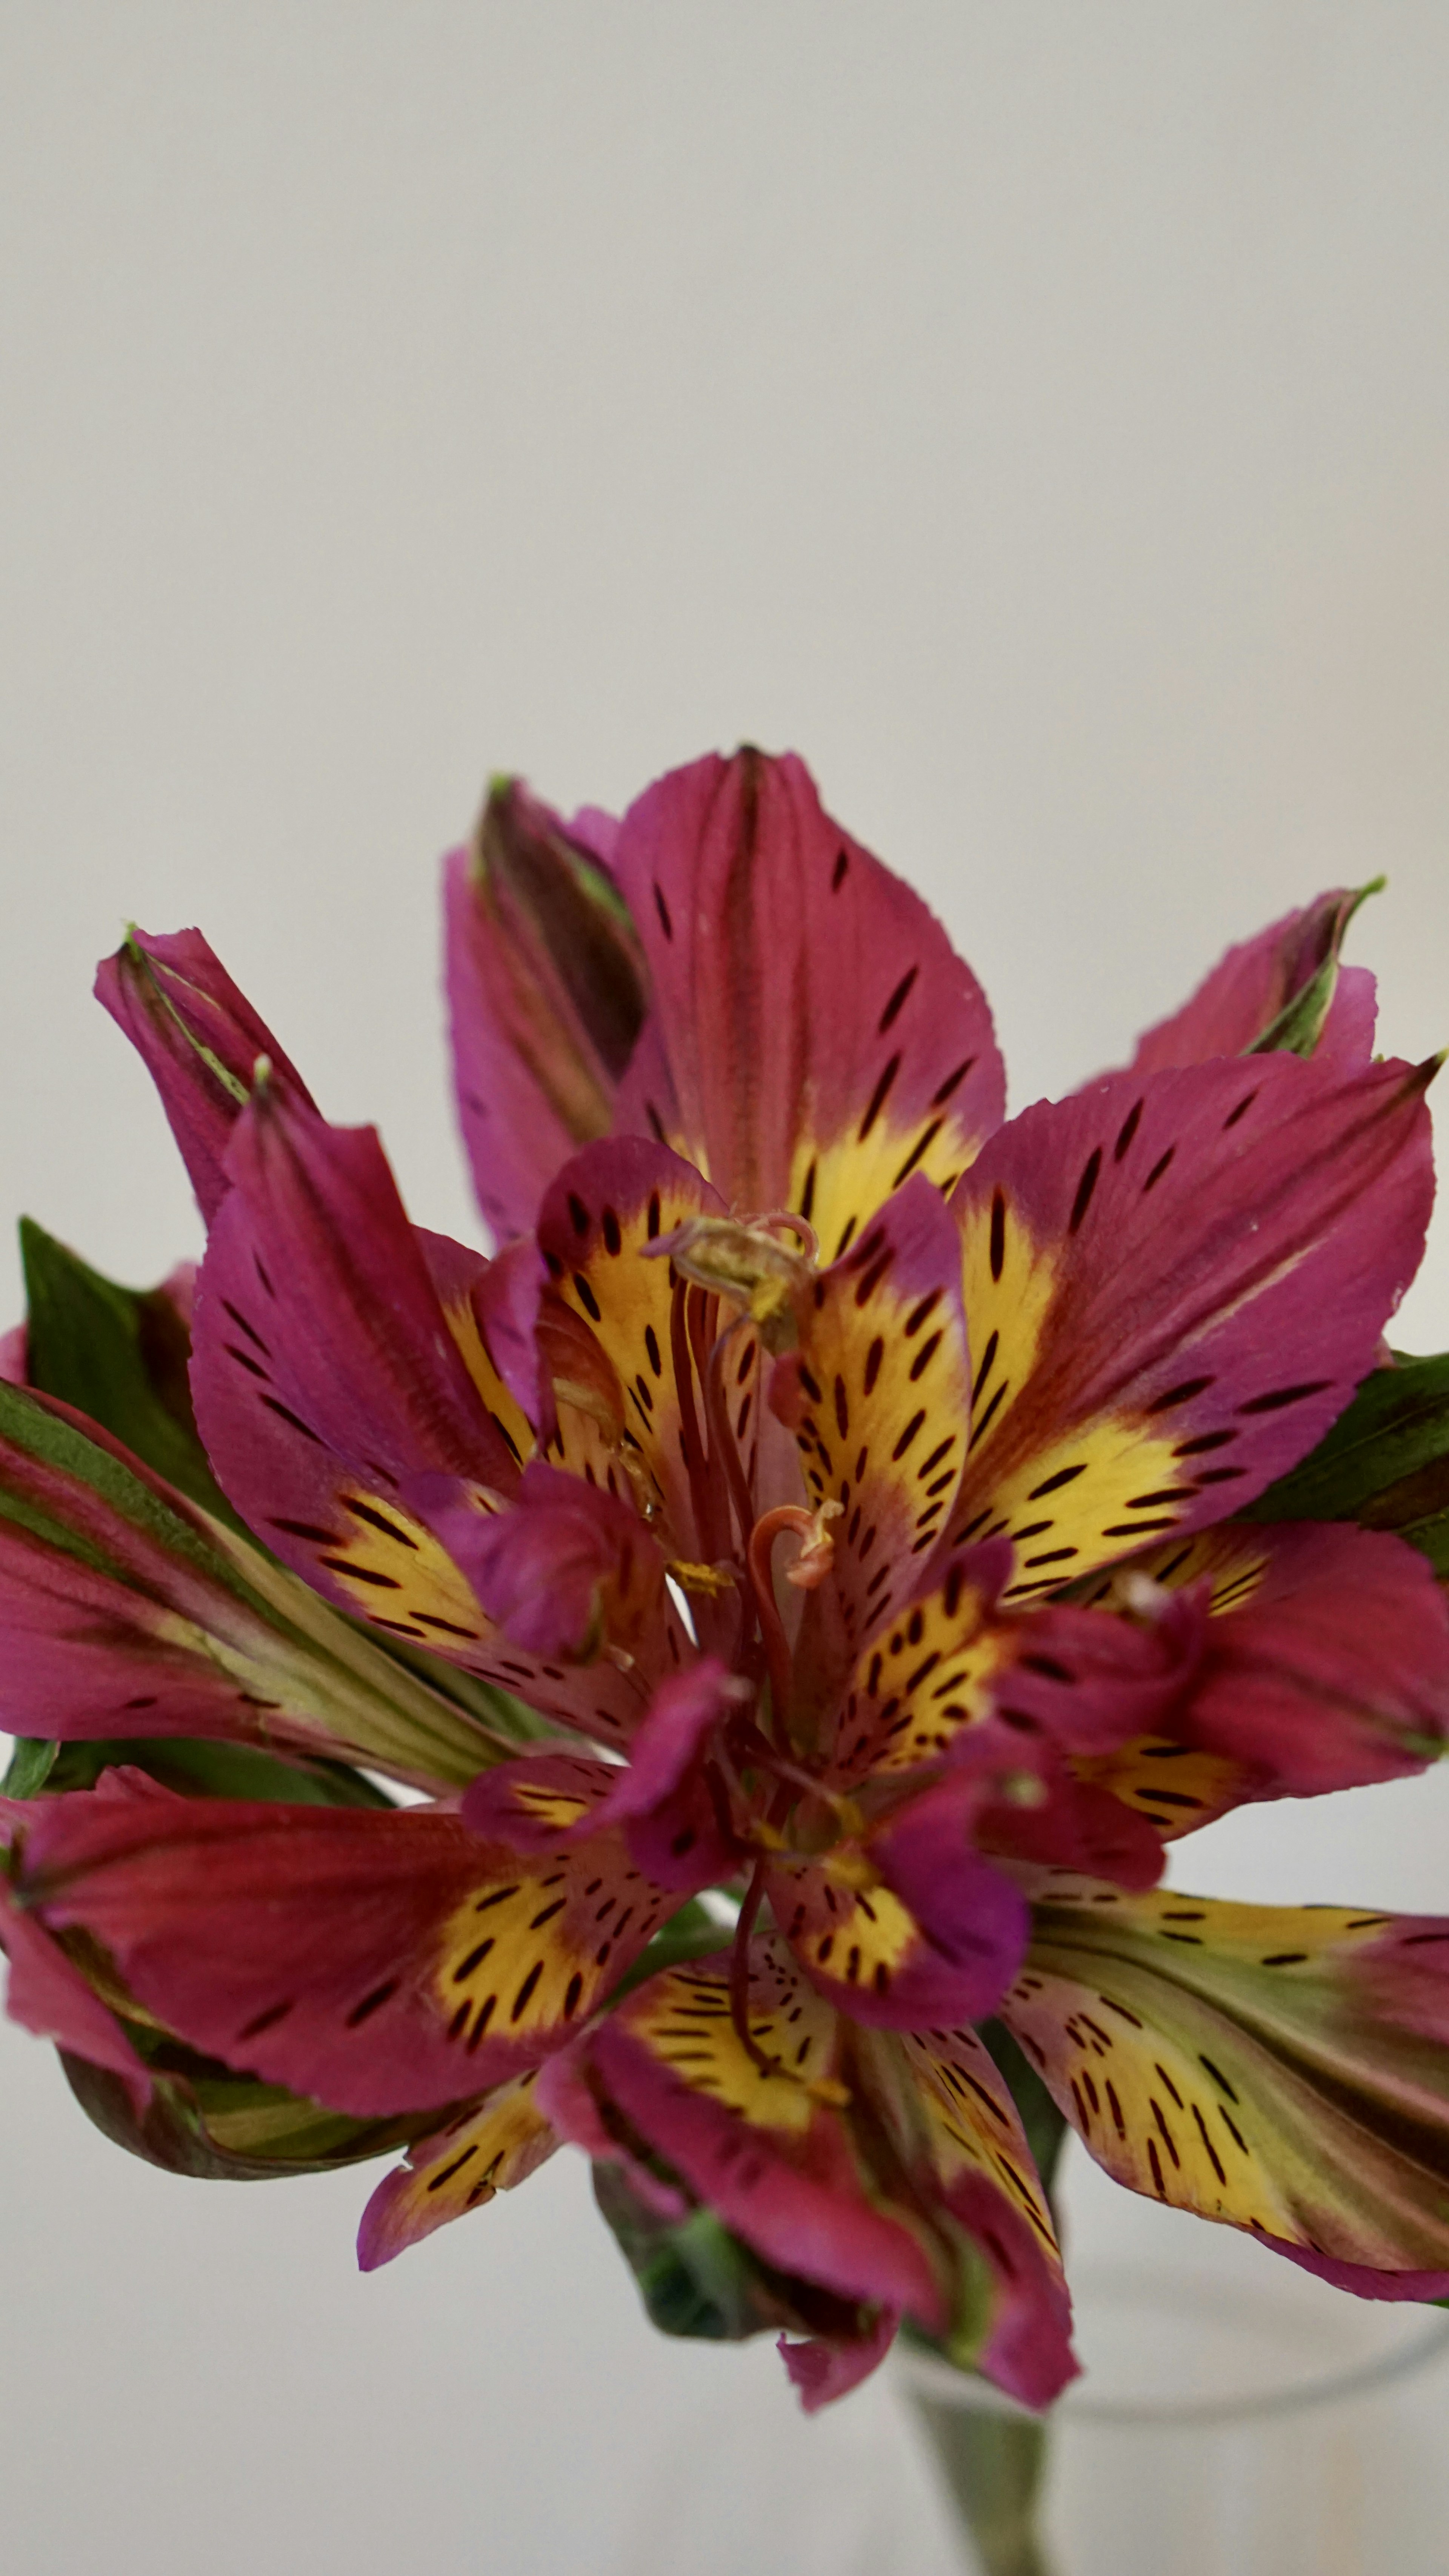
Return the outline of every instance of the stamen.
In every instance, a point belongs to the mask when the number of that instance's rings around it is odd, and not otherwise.
[[[753,1729],[738,1742],[742,1759],[775,1779],[806,1794],[833,1813],[841,1840],[857,1841],[865,1829],[865,1818],[857,1800],[848,1794],[828,1789],[813,1773],[780,1752],[764,1736]],[[768,1827],[757,1827],[755,1837],[771,1851],[785,1857],[819,1860],[819,1851],[793,1852],[784,1837]],[[874,1870],[862,1884],[879,1884],[879,1872]]]
[[[666,1572],[683,1591],[716,1599],[734,1590],[738,1579],[733,1570],[724,1565],[709,1565],[681,1559],[672,1559],[667,1563]]]
[[[806,1258],[813,1265],[818,1265],[819,1241],[816,1231],[806,1218],[789,1208],[770,1211],[756,1219],[755,1224],[760,1231],[777,1232],[782,1228],[793,1231],[803,1246]]]
[[[843,1507],[838,1501],[826,1500],[814,1512],[799,1556],[794,1564],[786,1569],[785,1580],[799,1590],[817,1589],[833,1566],[834,1542],[827,1524],[843,1515]]]
[[[747,1565],[763,1642],[777,1734],[785,1737],[793,1682],[792,1656],[774,1596],[771,1560],[774,1541],[784,1530],[810,1536],[814,1518],[801,1507],[784,1505],[760,1517],[749,1534]]]
[[[713,1294],[723,1294],[750,1313],[769,1349],[777,1354],[796,1345],[795,1304],[813,1278],[811,1263],[782,1243],[771,1229],[780,1218],[749,1226],[734,1219],[698,1216],[687,1219],[680,1227],[645,1248],[649,1257],[670,1257],[679,1272]],[[792,1217],[785,1220],[793,1227],[799,1222]]]

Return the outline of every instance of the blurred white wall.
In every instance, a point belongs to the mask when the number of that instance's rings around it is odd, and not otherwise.
[[[468,1231],[437,1010],[436,854],[465,828],[488,770],[519,766],[557,800],[622,801],[666,764],[744,736],[805,751],[841,816],[930,894],[994,995],[1019,1105],[1112,1059],[1229,941],[1329,882],[1392,878],[1353,936],[1382,977],[1384,1042],[1419,1055],[1449,1039],[1449,334],[1449,16],[1435,4],[1112,0],[790,0],[790,5],[472,0],[0,2],[1,1207],[30,1211],[112,1273],[144,1283],[197,1243],[195,1213],[146,1083],[87,989],[123,921],[202,925],[339,1119],[378,1118],[420,1220]],[[753,2570],[757,2540],[732,2551],[720,2469],[766,2495],[792,2576],[848,2565],[841,2531],[870,2529],[870,2564],[930,2576],[951,2563],[923,2490],[878,2389],[821,2429],[798,2422],[768,2353],[710,2354],[655,2342],[565,2166],[367,2284],[349,2269],[358,2178],[231,2192],[169,2181],[107,2150],[72,2111],[45,2051],[0,2031],[0,2523],[13,2576],[377,2572],[418,2556],[446,2576],[642,2570],[656,2502],[676,2569]],[[1218,1827],[1178,1876],[1232,1894],[1445,1905],[1449,1802],[1439,1781]],[[1449,1224],[1398,1329],[1408,1347],[1449,1345]],[[709,2452],[711,2504],[693,2526],[680,2463]]]

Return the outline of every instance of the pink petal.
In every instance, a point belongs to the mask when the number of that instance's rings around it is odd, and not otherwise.
[[[306,1107],[312,1099],[294,1066],[195,929],[160,936],[133,931],[121,949],[98,968],[95,993],[140,1053],[154,1079],[204,1217],[210,1222],[229,1185],[224,1165],[231,1131],[253,1084],[258,1059],[266,1058],[273,1090]]]
[[[471,1829],[527,1853],[622,1826],[635,1865],[651,1880],[682,1895],[736,1874],[742,1855],[723,1835],[698,1759],[710,1734],[733,1700],[736,1687],[718,1662],[706,1658],[660,1686],[632,1740],[626,1765],[608,1765],[569,1754],[544,1753],[520,1757],[479,1776],[466,1793],[462,1812]]]
[[[1384,1063],[1344,1081],[1333,1069],[1280,1053],[1145,1076],[1118,1075],[1071,1100],[1028,1110],[990,1143],[956,1195],[966,1266],[966,1309],[976,1367],[970,1461],[952,1522],[953,1543],[1004,1533],[1017,1546],[1019,1569],[1003,1600],[1025,1600],[1173,1530],[1184,1536],[1248,1501],[1322,1435],[1375,1360],[1380,1335],[1418,1261],[1433,1190],[1425,1086],[1432,1071]]]
[[[689,2191],[769,2263],[850,2299],[907,2309],[934,2331],[945,2323],[941,2293],[925,2252],[908,2227],[876,2207],[862,2184],[837,2113],[788,2075],[763,2076],[745,2055],[729,2020],[728,1962],[709,1960],[658,1975],[636,1990],[540,2088],[540,2105],[565,2134],[627,2166],[631,2181],[649,2183],[649,2165],[621,2141],[631,2135],[656,2149]],[[829,2074],[833,2015],[813,2001],[781,1954],[757,1945],[750,2028],[764,2033],[769,2053],[801,2064],[809,2053],[811,2073]],[[607,2123],[589,2104],[612,2105]]]
[[[1346,927],[1362,899],[1362,890],[1333,889],[1228,952],[1180,1010],[1148,1031],[1139,1041],[1131,1064],[1134,1072],[1150,1072],[1248,1052],[1335,957]],[[1364,1068],[1371,1058],[1375,1016],[1374,976],[1364,968],[1339,968],[1314,1055],[1345,1073]]]
[[[532,1229],[542,1186],[582,1143],[609,1132],[617,1083],[633,1051],[644,1013],[643,967],[635,934],[599,866],[597,829],[569,827],[516,781],[491,793],[473,846],[450,855],[445,876],[448,988],[459,1115],[483,1214],[503,1241]]]
[[[0,1944],[9,1960],[7,2007],[11,2019],[73,2054],[118,2076],[138,2117],[143,2115],[152,2097],[152,2079],[115,2018],[43,1927],[16,1902],[9,1883],[0,1873]]]
[[[730,760],[706,758],[663,779],[636,802],[622,822],[613,863],[648,957],[655,1029],[678,1104],[650,1095],[654,1072],[637,1059],[624,1083],[615,1122],[669,1136],[742,1214],[794,1206],[815,1224],[826,1260],[836,1258],[913,1169],[941,1186],[960,1172],[1003,1114],[1004,1082],[985,997],[922,902],[824,813],[805,765],[745,749]]]
[[[19,1895],[45,1926],[81,1925],[111,1951],[134,1994],[182,2037],[237,2067],[362,2116],[444,2104],[519,2072],[565,2041],[645,1947],[673,1903],[641,1877],[617,1837],[602,1836],[576,1852],[557,1846],[530,1864],[504,1845],[480,1840],[454,1815],[426,1807],[388,1813],[180,1799],[126,1800],[76,1793],[39,1804],[25,1843]]]
[[[894,2342],[900,2321],[898,2311],[883,2309],[870,2333],[850,2340],[792,2339],[782,2335],[776,2345],[805,2414],[813,2414],[856,2389],[880,2366]]]
[[[422,1511],[469,1582],[488,1615],[510,1639],[533,1654],[576,1662],[594,1660],[605,1641],[632,1652],[662,1620],[664,1561],[658,1546],[631,1503],[537,1460],[527,1466],[509,1509],[480,1511],[471,1503],[472,1490],[454,1479],[422,1478],[408,1483],[406,1497]]]
[[[1241,1765],[1257,1782],[1257,1796],[1312,1795],[1421,1770],[1449,1736],[1449,1605],[1425,1558],[1396,1536],[1338,1525],[1306,1523],[1225,1529],[1219,1546],[1228,1605],[1207,1624],[1204,1661],[1176,1724],[1186,1739]],[[1257,1580],[1229,1588],[1233,1567],[1244,1560],[1263,1569]]]

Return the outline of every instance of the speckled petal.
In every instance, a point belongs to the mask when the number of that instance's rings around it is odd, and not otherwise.
[[[771,1870],[767,1884],[776,1919],[813,1985],[853,2019],[903,2029],[984,2017],[994,2011],[1019,1966],[1027,1934],[1027,1907],[1016,1886],[970,1846],[978,1798],[974,1784],[950,1782],[911,1801],[863,1845],[813,1863],[781,1864]]]
[[[561,1348],[555,1370],[560,1430],[550,1454],[571,1471],[632,1491],[673,1552],[691,1561],[709,1561],[728,1545],[728,1508],[723,1473],[705,1469],[708,1439],[706,1397],[701,1378],[717,1334],[730,1319],[717,1313],[719,1301],[680,1279],[669,1259],[649,1256],[649,1249],[691,1218],[722,1214],[722,1201],[696,1170],[660,1145],[622,1137],[590,1148],[559,1171],[540,1208],[538,1240],[576,1349]],[[750,1408],[758,1408],[758,1356],[753,1328],[745,1327],[733,1355],[729,1383],[732,1423],[747,1466],[752,1446]],[[571,1390],[585,1369],[584,1406]],[[606,1445],[596,1465],[600,1428]]]
[[[663,1136],[703,1170],[740,1214],[791,1206],[814,1223],[826,1261],[837,1257],[913,1170],[944,1188],[963,1170],[1002,1115],[1005,1082],[982,990],[919,898],[826,815],[804,763],[744,749],[732,759],[706,758],[658,782],[624,816],[614,866],[645,948],[653,996],[652,1023],[675,1090],[674,1104],[654,1096],[652,1067],[636,1061],[622,1084],[615,1122]]]
[[[1384,1325],[1419,1261],[1433,1189],[1425,1089],[1433,1069],[1384,1062],[1350,1078],[1286,1053],[1141,1076],[1119,1075],[1070,1100],[1029,1109],[988,1145],[952,1202],[962,1225],[967,1319],[975,1370],[970,1460],[951,1523],[953,1544],[1005,1534],[1019,1559],[1004,1600],[1027,1600],[1176,1530],[1185,1535],[1241,1508],[1327,1429],[1375,1360]]]
[[[387,1813],[172,1798],[124,1803],[91,1792],[40,1801],[26,1837],[17,1892],[38,1921],[54,1929],[81,1926],[109,1950],[138,1999],[182,2037],[237,2067],[361,2116],[446,2104],[515,2074],[561,2044],[609,1992],[677,1902],[646,1882],[616,1835],[528,1859],[473,1834],[457,1815],[422,1807]]]
[[[621,2161],[650,2202],[682,2213],[692,2200],[708,2205],[768,2263],[847,2298],[906,2309],[933,2331],[944,2330],[949,2314],[935,2267],[917,2234],[871,2199],[831,2099],[837,2053],[837,2016],[810,1989],[780,1946],[761,1941],[752,1950],[750,2030],[774,2071],[764,2071],[747,2053],[731,2021],[728,1960],[709,1959],[657,1975],[643,1985],[541,2079],[540,2104],[557,2126],[598,2155]],[[678,2185],[668,2187],[650,2169],[649,2148],[672,2170]]]
[[[1449,1736],[1449,1605],[1426,1560],[1396,1536],[1331,1524],[1242,1522],[1152,1552],[1104,1581],[1093,1596],[1110,1608],[1139,1577],[1174,1591],[1202,1592],[1209,1606],[1200,1658],[1171,1717],[1177,1757],[1155,1750],[1143,1768],[1143,1791],[1172,1790],[1168,1811],[1187,1831],[1229,1805],[1278,1796],[1309,1796],[1405,1775],[1426,1767]],[[1204,1769],[1218,1780],[1205,1811],[1191,1800],[1186,1771]]]
[[[49,1398],[0,1387],[0,1703],[16,1731],[54,1740],[182,1735],[363,1760],[423,1786],[466,1780],[490,1757],[490,1741],[471,1721],[358,1634],[290,1574],[206,1514],[83,1416]]]
[[[1036,1906],[1031,1952],[1002,2014],[1094,2155],[1119,2181],[1162,2201],[1242,2228],[1370,2295],[1396,2296],[1395,2276],[1413,2276],[1418,2297],[1449,2293],[1449,1922],[1338,1908],[1256,1907],[1199,1899],[1175,1890],[1139,1897],[1064,1876],[1047,1881]],[[1351,2274],[1380,2276],[1377,2289]]]
[[[863,1650],[909,1599],[946,1523],[965,1462],[971,1376],[959,1287],[959,1241],[950,1215],[929,1182],[917,1174],[879,1212],[857,1245],[800,1298],[799,1348],[777,1361],[768,1386],[771,1408],[795,1433],[811,1503],[836,1506],[832,1582],[852,1655]]]
[[[534,2103],[537,2070],[529,2068],[410,2147],[406,2162],[388,2175],[369,2200],[359,2228],[358,2253],[360,2269],[372,2272],[441,2227],[529,2178],[556,2149],[557,2137]]]
[[[520,1471],[508,1439],[481,1394],[476,1370],[450,1327],[431,1272],[442,1263],[438,1239],[418,1240],[372,1132],[334,1130],[286,1102],[263,1097],[239,1120],[228,1163],[236,1181],[215,1220],[198,1287],[192,1379],[199,1425],[220,1481],[259,1537],[339,1607],[519,1692],[547,1713],[618,1736],[631,1727],[648,1696],[648,1683],[602,1668],[577,1689],[564,1668],[496,1638],[466,1578],[402,1491],[413,1478],[435,1474],[482,1481],[501,1497],[516,1487]]]

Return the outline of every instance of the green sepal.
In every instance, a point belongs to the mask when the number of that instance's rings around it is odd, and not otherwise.
[[[1301,1520],[1351,1521],[1365,1528],[1396,1532],[1425,1553],[1439,1574],[1449,1580],[1449,1354],[1423,1358],[1404,1357],[1370,1374],[1342,1415],[1311,1454],[1248,1507],[1242,1517],[1258,1521]]]
[[[1347,929],[1364,900],[1382,890],[1387,880],[1382,875],[1359,888],[1346,893],[1323,922],[1321,934],[1326,951],[1312,976],[1272,1019],[1245,1051],[1250,1054],[1287,1050],[1306,1058],[1314,1053],[1331,1007],[1338,982],[1341,946]]]
[[[559,1742],[559,1726],[499,1686],[410,1641],[384,1635],[367,1620],[338,1611],[333,1614],[363,1636],[393,1663],[403,1666],[437,1694],[477,1720],[497,1740],[490,1759],[497,1760],[506,1748],[543,1741]]]
[[[27,1217],[18,1228],[27,1300],[27,1372],[29,1384],[85,1413],[192,1500],[238,1529],[241,1525],[213,1477],[196,1430],[188,1382],[190,1341],[184,1320],[164,1290],[136,1291],[106,1279]]]
[[[635,2278],[651,2322],[663,2333],[687,2339],[739,2342],[768,2331],[851,2339],[865,2335],[871,2323],[870,2311],[766,2265],[706,2208],[697,2208],[680,2220],[668,2220],[646,2206],[617,2165],[596,2163],[592,2169],[595,2199]]]
[[[43,1748],[52,1756],[41,1785],[56,1793],[92,1789],[107,1768],[119,1765],[136,1768],[181,1795],[302,1805],[392,1810],[393,1801],[357,1769],[334,1759],[284,1758],[249,1745],[180,1737],[77,1740]],[[34,1795],[31,1789],[9,1794]]]
[[[226,2180],[273,2179],[335,2169],[393,2152],[437,2124],[438,2112],[366,2121],[339,2113],[255,2078],[237,2074],[163,2034],[127,2021],[126,2032],[153,2075],[154,2095],[144,2114],[138,2114],[120,2078],[62,2050],[60,2059],[72,2092],[89,2119],[111,2141],[145,2161],[194,2178]]]

